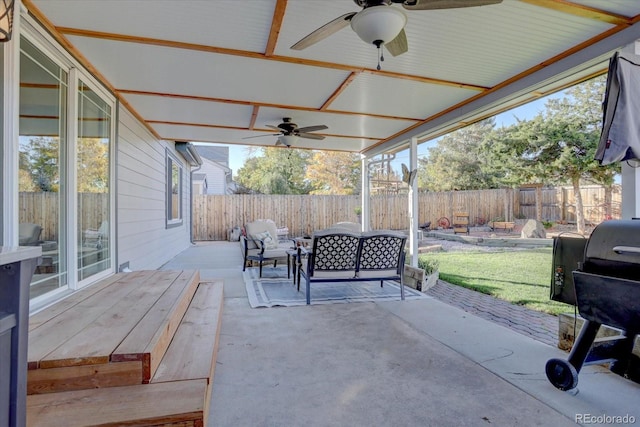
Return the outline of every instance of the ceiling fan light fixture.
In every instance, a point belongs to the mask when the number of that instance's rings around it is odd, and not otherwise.
[[[286,146],[289,147],[297,143],[298,139],[299,138],[295,135],[283,135],[279,137],[279,141]]]
[[[405,26],[407,19],[405,14],[400,10],[394,7],[381,5],[369,7],[357,13],[351,20],[351,26],[354,31],[364,42],[378,46],[382,43],[388,43],[395,39]]]

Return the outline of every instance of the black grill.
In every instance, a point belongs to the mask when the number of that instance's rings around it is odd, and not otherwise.
[[[566,299],[569,304],[574,297],[580,315],[586,320],[567,360],[552,359],[547,362],[546,375],[553,385],[562,390],[567,390],[577,387],[579,369],[586,364],[610,362],[610,368],[613,372],[640,382],[640,360],[632,354],[635,338],[640,331],[640,220],[616,220],[604,222],[596,227],[586,243],[583,259],[579,269],[573,271],[571,287],[558,286],[557,254],[554,249],[554,269],[555,281],[552,279],[552,298],[560,295],[559,300]],[[622,329],[621,337],[601,343],[593,344],[599,329],[602,324]],[[579,242],[573,250],[573,257],[580,248]]]

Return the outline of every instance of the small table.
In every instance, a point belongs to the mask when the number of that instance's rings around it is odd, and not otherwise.
[[[293,276],[293,284],[296,285],[296,269],[299,263],[298,258],[298,248],[292,248],[286,251],[287,255],[287,272],[288,278],[291,278],[291,273]]]

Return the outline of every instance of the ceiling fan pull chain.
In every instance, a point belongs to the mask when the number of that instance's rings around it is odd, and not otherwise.
[[[378,58],[377,69],[378,71],[381,70],[381,66],[380,64],[383,60],[384,62],[384,57],[382,55],[382,51],[380,46],[379,43],[377,47],[378,51]]]

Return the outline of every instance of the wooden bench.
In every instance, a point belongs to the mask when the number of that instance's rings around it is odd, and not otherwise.
[[[453,225],[454,234],[463,233],[469,234],[469,216],[468,212],[456,212],[453,216],[452,227]]]
[[[31,318],[30,329],[27,413],[27,421],[29,426],[150,425],[205,425],[214,371],[223,301],[223,283],[219,281],[200,283],[198,272],[147,271],[119,274],[77,293]]]
[[[489,222],[489,226],[493,231],[498,230],[503,230],[506,232],[512,232],[515,226],[515,222],[496,221],[492,221],[494,222]]]

